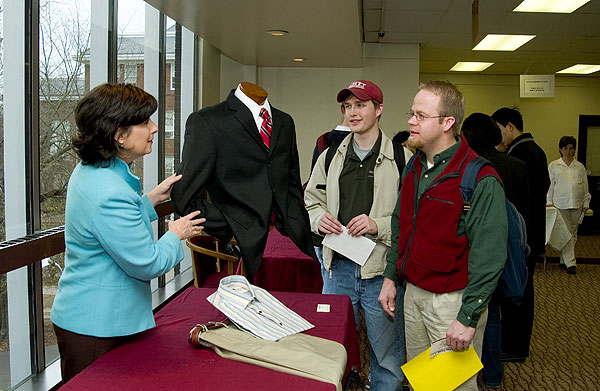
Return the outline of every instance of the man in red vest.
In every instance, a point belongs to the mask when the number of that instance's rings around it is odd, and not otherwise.
[[[473,346],[480,357],[487,316],[487,306],[503,269],[506,258],[507,224],[504,190],[495,170],[487,165],[479,173],[470,208],[464,208],[459,185],[466,166],[477,154],[469,148],[464,137],[458,135],[465,108],[464,98],[458,89],[448,82],[435,81],[421,85],[409,113],[410,136],[407,144],[418,150],[416,158],[407,167],[401,192],[392,219],[392,243],[387,255],[387,264],[379,300],[386,312],[394,314],[395,283],[400,277],[406,281],[404,308],[407,360],[410,360],[429,348],[434,341],[442,339],[455,351],[463,351]],[[477,391],[476,375],[456,389]]]

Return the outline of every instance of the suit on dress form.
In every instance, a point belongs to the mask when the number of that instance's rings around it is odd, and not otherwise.
[[[290,115],[271,107],[273,128],[270,148],[266,147],[261,139],[254,119],[249,109],[235,96],[233,89],[225,101],[191,114],[186,123],[185,143],[178,174],[183,174],[182,179],[174,185],[171,194],[176,212],[183,216],[195,210],[201,210],[201,217],[206,217],[205,232],[227,242],[233,235],[237,239],[248,277],[252,278],[260,265],[268,234],[271,212],[275,209],[278,228],[291,238],[298,248],[311,257],[316,258],[312,244],[308,215],[304,207],[300,179],[299,160],[296,143],[295,126]],[[208,192],[211,202],[200,198],[204,190]]]

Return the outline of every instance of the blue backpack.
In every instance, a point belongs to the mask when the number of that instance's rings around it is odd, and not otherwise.
[[[510,303],[516,304],[520,304],[522,299],[527,279],[526,259],[529,254],[530,249],[527,243],[526,224],[522,216],[508,199],[506,199],[506,208],[508,224],[507,255],[506,263],[503,271],[499,279],[497,291],[502,299]],[[464,203],[465,210],[469,209],[477,178],[480,169],[486,165],[492,165],[489,161],[479,155],[471,161],[470,161],[465,169],[460,185],[460,189]]]

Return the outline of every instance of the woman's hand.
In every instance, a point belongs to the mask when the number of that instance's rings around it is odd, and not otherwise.
[[[176,220],[168,222],[169,231],[174,233],[178,236],[180,240],[184,240],[189,238],[200,234],[204,227],[200,225],[206,221],[206,218],[193,219],[200,214],[200,211],[195,211]]]
[[[160,202],[164,201],[170,198],[170,194],[173,184],[180,180],[183,177],[180,175],[173,174],[167,178],[155,187],[153,190],[146,194],[149,200],[154,207]]]

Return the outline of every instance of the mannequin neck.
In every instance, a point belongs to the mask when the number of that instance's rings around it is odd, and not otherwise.
[[[262,105],[266,99],[268,94],[264,89],[254,84],[247,82],[242,82],[240,85],[240,90],[247,96],[259,105]]]

